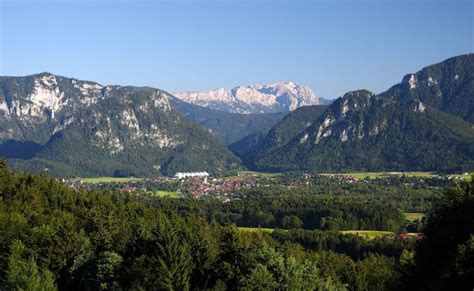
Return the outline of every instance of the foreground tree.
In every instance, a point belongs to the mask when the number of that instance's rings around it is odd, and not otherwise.
[[[27,256],[27,251],[24,245],[19,241],[13,241],[11,253],[8,260],[8,267],[6,275],[6,282],[3,284],[6,290],[17,290],[34,291],[38,290],[45,291],[51,291],[56,290],[53,275],[49,270],[40,271],[34,259],[31,255]]]
[[[415,259],[415,270],[412,285],[425,290],[471,290],[474,285],[474,176],[470,182],[455,186],[446,192],[443,202],[436,208],[432,215],[430,215],[426,226],[424,230],[425,237],[419,244],[416,250]]]

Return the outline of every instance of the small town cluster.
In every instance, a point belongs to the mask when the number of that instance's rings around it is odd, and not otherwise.
[[[83,190],[100,189],[106,189],[117,190],[129,193],[147,193],[164,197],[169,196],[175,198],[181,197],[183,198],[192,197],[197,199],[206,198],[216,198],[226,202],[233,200],[240,199],[239,191],[243,189],[261,186],[261,182],[258,176],[239,176],[223,178],[211,178],[208,172],[202,171],[200,172],[178,172],[172,178],[166,177],[144,178],[121,178],[105,180],[100,178],[94,179],[84,179],[63,180],[67,185],[77,191]]]

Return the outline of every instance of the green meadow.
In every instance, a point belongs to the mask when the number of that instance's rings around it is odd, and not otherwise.
[[[271,233],[276,229],[272,228],[268,228],[252,227],[251,227],[237,227],[240,231],[247,232],[260,232],[258,231]]]
[[[369,239],[379,238],[388,235],[395,235],[393,232],[389,231],[383,231],[365,230],[344,230],[346,231],[341,231],[341,233],[346,234],[351,234],[355,235]]]
[[[407,220],[412,221],[419,219],[421,220],[425,215],[425,213],[404,213],[405,216]]]
[[[364,238],[369,239],[379,238],[387,235],[391,235],[395,236],[395,233],[388,231],[363,230],[344,230],[346,231],[341,231],[341,233],[346,234],[350,234],[359,236]],[[248,227],[247,227],[238,227],[239,230],[245,232],[264,232],[271,233],[275,231],[275,229],[273,228]],[[282,230],[285,231],[289,231],[287,230]]]
[[[124,183],[134,181],[142,181],[143,179],[144,178],[128,177],[92,177],[90,178],[74,178],[70,180],[75,181],[82,181],[88,183],[95,183],[93,184],[102,183]]]
[[[394,176],[403,176],[403,175],[411,177],[432,177],[436,175],[434,172],[349,172],[345,173],[324,173],[320,175],[327,176],[350,176],[355,177],[359,179],[363,179],[364,178],[369,177],[370,179],[379,178]]]
[[[182,194],[174,191],[168,191],[158,190],[153,192],[153,195],[160,197],[177,198],[181,198],[183,197]]]
[[[239,171],[238,173],[238,177],[250,176],[266,178],[272,178],[284,175],[281,173],[262,172],[254,171]]]

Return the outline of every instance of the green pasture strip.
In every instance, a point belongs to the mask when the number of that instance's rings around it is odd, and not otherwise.
[[[372,179],[376,178],[380,178],[394,176],[402,176],[404,175],[408,177],[432,177],[436,175],[434,172],[349,172],[345,173],[323,173],[320,175],[327,176],[351,176],[356,178],[361,179],[368,177]]]
[[[346,234],[351,234],[359,236],[365,238],[370,239],[379,238],[388,235],[395,235],[393,232],[389,231],[385,231],[365,230],[344,230],[346,231],[341,231],[341,233]]]
[[[144,180],[143,178],[129,177],[93,177],[89,178],[74,178],[70,180],[73,181],[82,181],[88,183],[124,183],[134,181],[140,181]]]
[[[268,228],[250,227],[237,227],[240,231],[247,232],[257,232],[259,231],[271,233],[276,229],[272,228]]]
[[[153,195],[160,197],[178,198],[182,198],[182,194],[174,191],[170,191],[158,190],[153,192]]]
[[[270,178],[281,176],[284,174],[280,173],[263,172],[253,171],[241,171],[239,172],[238,173],[238,177],[249,176],[256,176]]]
[[[424,213],[404,213],[405,216],[407,220],[412,221],[419,219],[421,220],[426,214]]]

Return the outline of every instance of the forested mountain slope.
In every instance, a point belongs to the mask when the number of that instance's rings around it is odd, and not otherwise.
[[[268,130],[285,116],[289,112],[270,113],[250,114],[232,113],[203,107],[185,102],[173,97],[170,97],[170,102],[173,108],[179,111],[185,116],[194,122],[206,128],[223,143],[227,145],[236,142],[249,135],[254,134],[263,130]]]
[[[176,171],[188,171],[205,170],[218,175],[237,167],[240,162],[225,146],[220,143],[205,129],[193,123],[172,107],[167,93],[151,88],[108,86],[43,73],[38,75],[23,77],[0,77],[0,154],[11,159],[12,166],[22,169],[38,170],[48,170],[60,176],[131,175],[147,176],[160,174],[172,174]]]
[[[471,170],[474,166],[474,126],[469,120],[474,107],[473,99],[474,85],[472,81],[474,55],[463,55],[426,68],[415,74],[410,75],[400,84],[379,95],[374,94],[366,90],[350,92],[337,100],[320,116],[314,115],[315,122],[296,133],[293,129],[285,130],[272,140],[271,135],[259,139],[273,141],[269,143],[260,142],[251,150],[255,153],[245,162],[250,167],[263,170],[294,170],[298,169],[324,171],[369,170],[373,171],[386,170],[394,171],[411,170]],[[269,133],[276,132],[275,126]],[[292,139],[281,138],[287,136]]]
[[[275,148],[285,144],[313,123],[328,107],[327,105],[314,105],[301,107],[289,113],[280,121],[270,128],[250,135],[230,145],[229,148],[244,161],[251,161],[255,152],[258,148]]]
[[[418,100],[429,106],[454,115],[474,123],[474,54],[468,54],[451,58],[444,61],[424,68],[415,74],[409,74],[404,77],[401,83],[394,86],[380,95],[400,101],[414,100]]]

